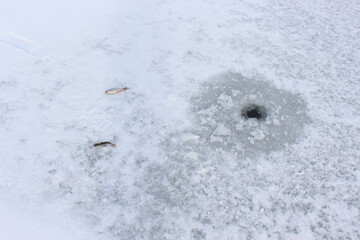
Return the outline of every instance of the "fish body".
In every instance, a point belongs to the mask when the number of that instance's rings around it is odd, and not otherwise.
[[[125,87],[123,88],[112,88],[106,91],[105,90],[105,94],[116,94],[127,90],[130,88]]]
[[[116,146],[116,144],[109,142],[100,142],[93,145],[95,147],[105,145],[110,145],[114,147]]]

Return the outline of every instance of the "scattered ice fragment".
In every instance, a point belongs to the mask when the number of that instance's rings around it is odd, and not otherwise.
[[[264,131],[265,130],[259,129],[257,129],[255,130],[250,133],[254,138],[254,139],[259,140],[260,140],[264,139],[266,135]]]
[[[236,96],[241,93],[240,91],[236,90],[232,90],[232,95],[235,96]]]
[[[184,157],[185,157],[185,159],[190,161],[194,161],[198,160],[198,154],[195,152],[188,152],[190,153],[186,153]]]
[[[226,136],[231,135],[231,130],[227,128],[222,124],[219,124],[215,130],[214,129],[213,135],[222,136]]]
[[[218,99],[218,103],[222,105],[222,107],[226,108],[227,109],[233,107],[233,102],[231,96],[225,95],[226,94],[221,94]]]
[[[235,125],[236,130],[240,131],[243,130],[244,126],[243,128],[243,124],[236,124],[236,127]]]
[[[210,138],[210,142],[223,142],[223,138],[221,137],[213,136],[213,134]]]
[[[193,141],[197,141],[200,137],[200,136],[190,133],[185,133],[180,136],[182,137],[180,137],[183,142]]]
[[[249,100],[255,100],[256,99],[256,95],[249,95],[248,99],[249,97]]]
[[[280,124],[280,121],[277,119],[273,119],[273,124],[277,126],[281,125]]]

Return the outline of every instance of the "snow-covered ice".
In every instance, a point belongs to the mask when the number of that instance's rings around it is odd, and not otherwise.
[[[360,41],[360,4],[357,0],[343,1],[232,0],[218,1],[204,0],[182,1],[158,0],[114,1],[71,1],[16,0],[3,3],[0,9],[0,240],[45,239],[88,239],[93,240],[166,239],[227,240],[252,239],[360,239],[360,99]],[[258,119],[244,117],[244,112],[253,103],[264,114]],[[127,91],[112,95],[104,94],[107,89],[129,87]],[[117,146],[93,147],[94,142],[113,141]]]

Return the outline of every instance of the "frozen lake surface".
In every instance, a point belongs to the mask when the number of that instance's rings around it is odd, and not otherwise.
[[[2,5],[0,12],[0,161],[0,239],[73,240],[148,240],[331,239],[360,239],[360,233],[360,41],[360,1],[339,1],[233,0],[217,1],[205,0],[183,1],[158,0],[130,1],[69,1],[15,0]],[[129,89],[114,95],[104,94],[107,89],[129,87]],[[117,145],[94,146],[98,142],[110,142]]]

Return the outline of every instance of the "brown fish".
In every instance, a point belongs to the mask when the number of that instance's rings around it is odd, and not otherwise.
[[[125,91],[129,89],[128,87],[123,87],[125,88],[112,88],[106,91],[105,90],[105,94],[115,94]]]
[[[109,142],[100,142],[93,145],[95,147],[105,145],[110,145],[114,147],[116,146],[116,144]]]

